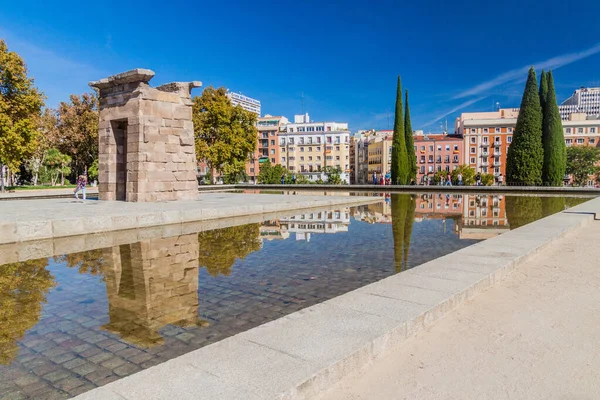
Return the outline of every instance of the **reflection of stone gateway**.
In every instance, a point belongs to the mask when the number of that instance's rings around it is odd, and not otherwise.
[[[133,244],[117,246],[105,249],[103,257],[106,262],[105,276],[109,307],[110,323],[102,327],[119,335],[125,340],[140,346],[148,347],[163,342],[158,330],[169,323],[183,326],[191,326],[197,323],[198,303],[198,237],[195,233],[183,236],[163,239],[154,239]]]
[[[190,199],[197,197],[196,164],[192,115],[191,89],[202,86],[200,82],[173,82],[152,89],[148,84],[155,72],[145,69],[136,69],[90,83],[91,87],[98,89],[100,102],[99,121],[99,200],[120,200],[138,202],[145,202]]]

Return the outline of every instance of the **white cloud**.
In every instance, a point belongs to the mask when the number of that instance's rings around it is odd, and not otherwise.
[[[525,66],[504,73],[488,81],[481,83],[454,96],[453,99],[457,99],[480,94],[500,85],[517,80],[522,79],[524,74],[526,74],[530,66]],[[600,52],[600,43],[597,44],[585,50],[581,51],[557,56],[534,64],[535,67],[541,69],[556,69],[594,55]]]

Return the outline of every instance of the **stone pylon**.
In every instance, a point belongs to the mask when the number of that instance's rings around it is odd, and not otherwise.
[[[99,200],[119,200],[137,202],[148,202],[193,199],[198,195],[197,173],[192,116],[191,90],[201,86],[201,82],[175,82],[152,88],[148,83],[154,75],[153,71],[145,69],[135,69],[88,84],[99,91]]]

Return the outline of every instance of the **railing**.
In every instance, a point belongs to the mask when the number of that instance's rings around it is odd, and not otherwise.
[[[496,161],[492,164],[495,166],[501,166],[501,162],[500,161]]]
[[[500,140],[495,140],[494,143],[495,146],[501,145],[502,143],[502,141]]]
[[[489,152],[482,152],[480,156],[481,157],[485,157],[489,156]]]

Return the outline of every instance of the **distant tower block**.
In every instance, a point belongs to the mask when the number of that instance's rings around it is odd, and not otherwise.
[[[201,86],[201,82],[175,82],[152,88],[147,84],[154,75],[153,71],[145,69],[136,69],[90,83],[90,86],[99,90],[99,199],[138,202],[149,202],[194,199],[198,196],[197,172],[192,115],[191,89]]]

